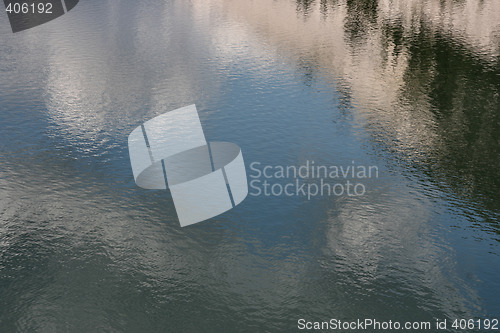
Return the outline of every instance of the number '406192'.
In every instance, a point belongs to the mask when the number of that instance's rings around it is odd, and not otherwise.
[[[14,13],[15,14],[29,14],[27,13],[36,14],[52,14],[52,3],[37,3],[39,4],[31,3],[32,4],[26,3],[9,3],[6,8],[6,12],[10,14]]]
[[[498,319],[468,319],[470,320],[462,319],[455,319],[452,324],[452,328],[459,330],[471,330],[475,329],[490,330],[499,330],[499,323]]]

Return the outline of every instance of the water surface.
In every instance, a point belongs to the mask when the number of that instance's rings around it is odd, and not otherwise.
[[[297,330],[297,319],[318,320],[371,318],[396,321],[426,321],[500,317],[500,220],[500,6],[495,0],[432,1],[345,0],[333,1],[205,0],[146,2],[108,1],[83,1],[70,13],[45,25],[13,35],[4,14],[0,19],[0,332],[79,332],[101,331],[118,332],[276,332]],[[250,196],[232,211],[191,227],[180,228],[169,192],[142,190],[134,184],[126,143],[129,132],[149,118],[192,103],[197,105],[206,136],[212,141],[230,141],[241,146],[247,167],[256,160],[264,165],[300,165],[308,161],[330,165],[376,165],[380,176],[366,181],[367,191],[364,196],[280,197]]]

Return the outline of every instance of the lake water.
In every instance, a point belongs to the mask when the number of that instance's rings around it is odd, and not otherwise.
[[[500,319],[500,4],[497,0],[428,1],[352,0],[300,0],[82,1],[71,12],[51,22],[13,35],[6,14],[0,14],[0,332],[288,332],[298,330],[298,320],[317,321],[371,319],[394,322],[447,320],[447,332],[455,319]],[[249,166],[301,166],[309,162],[327,166],[376,166],[379,176],[361,180],[366,191],[363,195],[269,196],[252,194],[234,209],[207,221],[181,229],[169,191],[141,190],[133,180],[126,139],[133,129],[152,117],[195,102],[207,138],[211,141],[229,141],[241,146],[250,182],[257,172]],[[283,186],[291,179],[272,179]]]

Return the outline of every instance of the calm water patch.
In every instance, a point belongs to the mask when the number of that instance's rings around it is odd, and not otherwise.
[[[407,322],[499,317],[500,225],[500,136],[499,7],[497,1],[297,1],[287,0],[156,2],[148,0],[134,3],[82,1],[71,12],[51,22],[13,35],[6,14],[0,17],[0,331],[85,331],[274,332],[297,330],[297,320],[350,320],[369,318]],[[212,140],[233,142],[241,147],[246,164],[300,166],[311,160],[318,165],[351,165],[378,166],[378,176],[365,179],[366,193],[360,196],[251,196],[232,210],[206,222],[180,229],[170,193],[139,189],[133,181],[126,140],[132,129],[157,115],[195,102],[206,136]]]

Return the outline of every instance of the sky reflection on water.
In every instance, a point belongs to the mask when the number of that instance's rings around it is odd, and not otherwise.
[[[371,318],[405,321],[499,316],[499,204],[500,200],[499,39],[500,8],[496,1],[264,1],[195,0],[163,2],[81,2],[72,12],[52,22],[22,33],[12,35],[5,16],[0,16],[0,305],[0,331],[252,331],[294,331],[298,318],[314,320]],[[205,133],[214,141],[236,142],[242,149],[247,167],[253,160],[272,165],[300,165],[309,159],[321,164],[347,165],[353,162],[380,167],[380,178],[367,180],[367,195],[360,197],[320,197],[310,200],[300,197],[248,197],[240,206],[216,218],[189,228],[179,228],[171,197],[166,192],[141,190],[135,186],[128,159],[127,136],[133,128],[158,114],[196,102]]]

